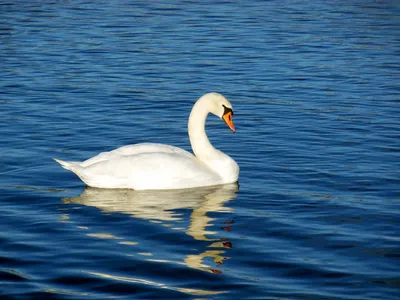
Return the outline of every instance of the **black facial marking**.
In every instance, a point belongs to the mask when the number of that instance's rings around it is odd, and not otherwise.
[[[229,108],[222,104],[223,108],[224,106],[224,111],[223,115],[227,114],[227,113],[231,112],[232,117],[233,115],[233,110],[230,108]]]

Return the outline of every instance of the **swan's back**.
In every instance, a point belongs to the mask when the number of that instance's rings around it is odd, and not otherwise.
[[[173,146],[164,144],[152,143],[141,143],[139,144],[129,145],[123,146],[112,151],[108,152],[103,152],[79,164],[81,165],[79,166],[86,167],[102,161],[109,160],[123,156],[137,155],[145,153],[166,153],[175,154],[183,156],[192,158],[194,155],[180,148]]]

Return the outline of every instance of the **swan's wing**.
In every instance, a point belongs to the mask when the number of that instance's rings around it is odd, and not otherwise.
[[[214,172],[196,158],[174,153],[158,152],[160,153],[143,153],[132,155],[128,155],[114,156],[110,159],[97,162],[86,167],[78,176],[89,186],[107,188],[107,187],[122,188],[132,188],[137,190],[152,189],[190,188],[191,187],[213,185],[222,183],[219,175]]]
[[[80,166],[85,167],[95,164],[99,162],[104,161],[116,159],[121,156],[128,156],[141,154],[146,153],[165,153],[176,154],[181,156],[185,156],[193,159],[194,155],[180,148],[173,146],[163,144],[151,143],[141,143],[139,144],[129,145],[123,146],[112,151],[108,152],[103,152],[81,163]]]

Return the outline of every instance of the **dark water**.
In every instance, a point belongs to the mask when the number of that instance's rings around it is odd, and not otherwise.
[[[398,299],[400,294],[400,6],[398,1],[226,1],[220,2],[192,1],[152,3],[148,1],[0,1],[0,8],[0,293],[1,299]],[[208,133],[213,144],[233,157],[241,166],[240,185],[168,192],[142,192],[87,189],[73,174],[63,169],[51,159],[83,160],[100,152],[139,142],[160,142],[190,149],[186,131],[188,114],[194,102],[203,94],[211,91],[223,93],[234,105],[237,132],[234,136],[219,119],[210,116],[207,125]]]

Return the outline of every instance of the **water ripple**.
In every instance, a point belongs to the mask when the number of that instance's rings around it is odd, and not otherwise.
[[[0,227],[1,299],[100,299],[111,297],[126,299],[167,298],[202,299],[397,299],[399,286],[398,249],[400,149],[399,62],[399,4],[395,1],[222,1],[186,1],[184,6],[176,2],[116,1],[85,2],[72,0],[67,2],[43,2],[21,1],[0,3],[0,137]],[[209,91],[222,92],[234,106],[237,134],[231,135],[217,117],[210,116],[207,122],[207,132],[213,145],[232,156],[241,165],[240,185],[160,193],[87,189],[74,175],[60,168],[51,157],[80,160],[123,145],[144,142],[160,142],[190,149],[187,133],[187,117],[195,100]]]

